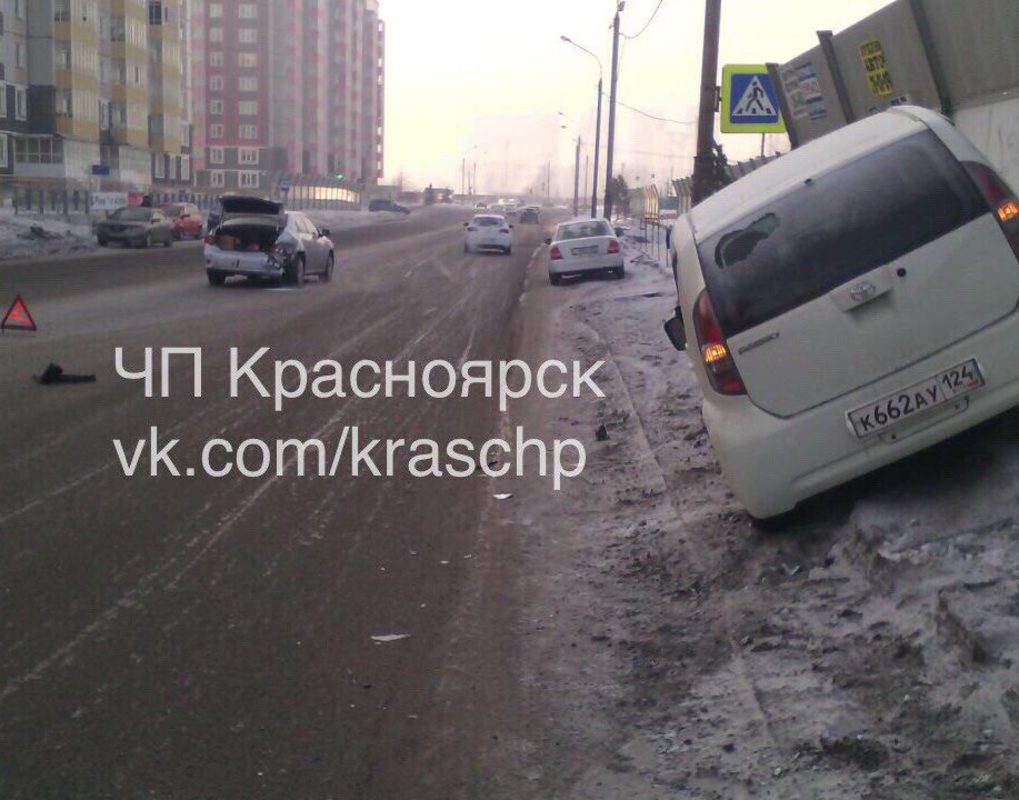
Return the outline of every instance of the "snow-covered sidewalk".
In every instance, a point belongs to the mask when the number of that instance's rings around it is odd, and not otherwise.
[[[524,529],[536,532],[524,543],[523,676],[534,718],[544,720],[558,760],[574,765],[569,781],[541,786],[548,796],[567,798],[773,798],[927,800],[932,797],[1019,797],[1019,412],[1013,412],[940,446],[817,499],[785,532],[758,531],[725,485],[700,416],[701,395],[687,356],[672,350],[661,327],[676,302],[671,271],[650,245],[625,237],[628,275],[624,281],[591,280],[550,287],[540,284],[542,265],[531,273],[526,306],[548,321],[544,357],[606,363],[597,378],[606,398],[552,400],[531,422],[543,436],[578,436],[588,449],[585,473],[553,497],[538,483],[513,485],[514,500],[499,507]],[[494,797],[523,796],[534,775],[546,774],[549,748],[533,745],[518,756],[492,750],[504,776]],[[508,729],[498,741],[540,736],[535,731]]]

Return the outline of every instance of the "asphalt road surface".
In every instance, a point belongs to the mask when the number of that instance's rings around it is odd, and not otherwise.
[[[513,357],[515,322],[527,267],[545,227],[518,225],[512,256],[462,253],[462,213],[446,209],[387,226],[340,233],[336,279],[295,290],[254,287],[242,282],[208,287],[198,247],[115,251],[53,263],[11,263],[0,266],[0,302],[20,292],[40,326],[39,333],[0,335],[0,551],[0,798],[295,798],[412,797],[421,776],[421,723],[437,685],[487,486],[483,480],[285,477],[124,477],[111,441],[145,439],[151,426],[179,440],[184,463],[208,438],[325,438],[352,424],[374,437],[484,440],[500,432],[497,404],[484,399],[291,400],[282,414],[252,392],[229,398],[229,347],[249,354],[267,344],[276,358],[392,361]],[[188,397],[189,371],[177,372],[171,398],[144,398],[140,382],[121,379],[114,370],[114,348],[120,346],[137,365],[144,347],[202,347],[205,357],[203,398]],[[71,373],[96,373],[95,384],[42,387],[31,380],[52,361]],[[409,632],[410,639],[378,645],[371,636]]]

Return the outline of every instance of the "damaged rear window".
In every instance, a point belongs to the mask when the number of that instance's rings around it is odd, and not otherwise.
[[[932,131],[925,131],[911,136],[831,172],[810,179],[799,187],[697,245],[705,281],[724,334],[731,336],[765,322],[815,298],[860,275],[896,259],[972,221],[987,210],[961,165]]]

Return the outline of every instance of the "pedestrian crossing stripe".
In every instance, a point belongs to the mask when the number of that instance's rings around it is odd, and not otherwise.
[[[722,133],[786,133],[786,126],[780,112],[779,97],[768,72],[767,64],[728,64],[722,68],[721,109],[720,129]]]

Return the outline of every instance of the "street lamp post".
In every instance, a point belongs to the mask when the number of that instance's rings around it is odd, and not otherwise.
[[[606,164],[606,183],[605,200],[603,209],[605,217],[611,221],[613,198],[612,188],[616,100],[618,69],[618,49],[620,21],[620,14],[625,6],[625,0],[618,3],[613,22],[613,48],[612,53],[608,137]]]
[[[599,68],[599,79],[597,89],[597,103],[595,140],[591,210],[591,218],[597,218],[599,161],[603,87],[603,69],[599,58],[591,51],[575,42],[567,36],[561,35],[561,40],[576,47],[594,58]]]

